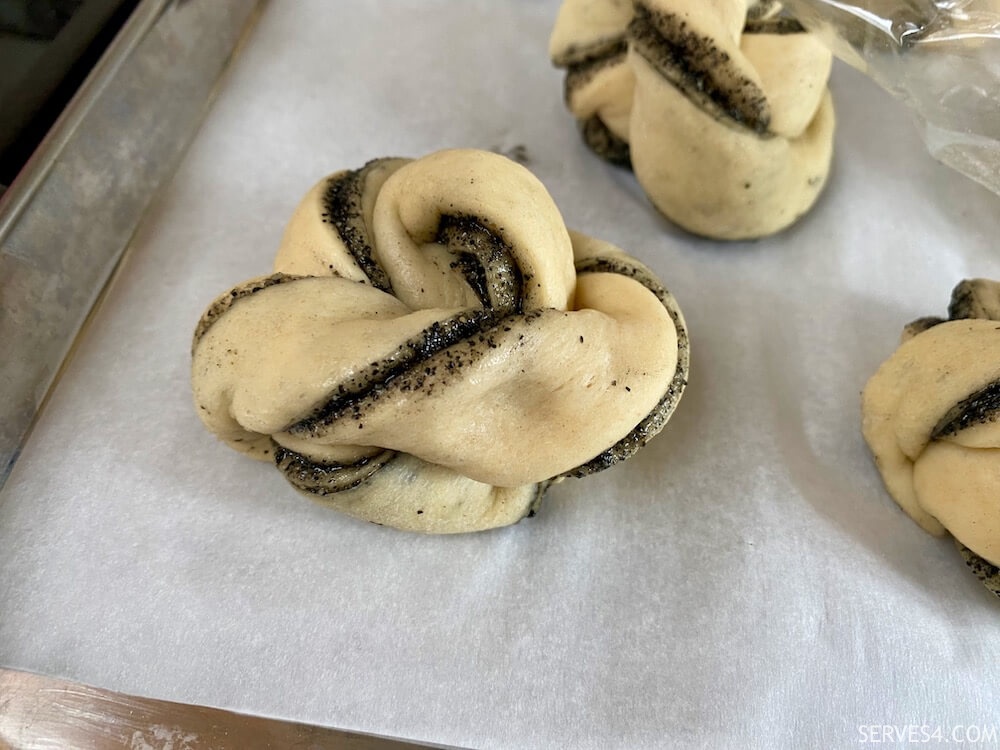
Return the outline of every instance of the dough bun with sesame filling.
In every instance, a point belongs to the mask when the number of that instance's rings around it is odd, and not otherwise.
[[[923,528],[936,536],[951,532],[967,564],[992,592],[1000,596],[1000,374],[1000,282],[978,279],[963,281],[954,289],[947,319],[934,317],[922,318],[904,327],[901,344],[868,382],[862,396],[863,433],[890,495]]]
[[[207,428],[233,448],[274,463],[296,489],[356,517],[407,530],[444,533],[472,531],[511,524],[533,512],[550,483],[596,472],[632,455],[664,426],[686,386],[689,342],[678,304],[646,267],[612,245],[568,230],[546,189],[527,169],[504,157],[483,151],[450,149],[417,160],[380,159],[324,179],[310,191],[291,218],[272,273],[233,287],[210,305],[197,326],[193,346],[192,382],[197,410]]]
[[[788,227],[812,207],[827,180],[832,154],[834,112],[827,84],[833,57],[824,44],[770,0],[563,0],[550,41],[549,55],[556,66],[566,69],[564,98],[590,148],[614,164],[630,166],[653,204],[668,218],[688,231],[711,238],[731,240],[764,237]]]

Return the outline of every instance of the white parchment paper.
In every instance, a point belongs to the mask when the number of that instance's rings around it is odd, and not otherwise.
[[[115,285],[81,343],[17,465],[0,502],[0,663],[136,694],[476,748],[848,747],[866,739],[861,724],[1000,725],[1000,603],[968,572],[951,543],[923,533],[886,495],[859,433],[859,391],[913,317],[944,313],[953,284],[967,276],[1000,277],[1000,199],[928,158],[905,111],[858,74],[838,66],[832,81],[839,121],[834,169],[825,194],[809,217],[779,237],[745,244],[720,244],[685,236],[652,211],[631,174],[604,164],[586,150],[562,104],[561,78],[545,54],[556,1],[395,0],[351,2],[271,2],[171,185],[151,212]],[[416,156],[454,145],[523,152],[573,227],[626,248],[657,271],[686,313],[692,340],[691,384],[667,430],[630,462],[586,480],[570,480],[552,489],[539,515],[514,527],[471,536],[423,538],[355,521],[304,500],[271,467],[239,456],[205,433],[192,408],[188,372],[191,331],[208,301],[237,282],[268,271],[286,220],[306,189],[327,173],[385,155]]]

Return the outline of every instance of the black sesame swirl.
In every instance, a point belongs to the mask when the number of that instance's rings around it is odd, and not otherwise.
[[[986,279],[971,279],[960,282],[953,290],[948,308],[948,318],[926,317],[915,320],[905,327],[904,337],[909,338],[947,321],[978,319],[1000,321],[1000,284]],[[952,406],[940,419],[932,432],[932,438],[937,439],[956,435],[962,430],[1000,420],[1000,379],[986,384]]]
[[[956,540],[956,544],[966,564],[973,573],[986,587],[992,593],[1000,598],[1000,568],[984,559]]]
[[[477,217],[444,215],[441,219],[435,241],[448,248],[455,258],[450,267],[460,272],[476,295],[483,308],[497,317],[520,312],[523,308],[524,282],[522,271],[509,245],[500,237],[483,224]]]
[[[621,36],[590,49],[587,54],[567,64],[564,82],[564,100],[568,109],[575,111],[578,107],[574,99],[598,79],[603,73],[626,64],[628,46],[624,33]],[[628,141],[615,134],[605,121],[598,110],[579,119],[581,134],[584,140],[593,151],[606,160],[619,166],[631,168]]]
[[[370,173],[388,160],[378,159],[369,162],[359,170],[344,171],[328,180],[323,199],[324,207],[323,220],[335,227],[351,256],[375,287],[391,293],[392,287],[387,275],[374,256],[372,239],[362,205],[366,182]]]
[[[436,241],[450,248],[456,258],[452,267],[461,272],[476,291],[485,307],[493,308],[514,303],[522,292],[520,273],[506,243],[474,216],[441,215]],[[333,176],[326,182],[322,197],[322,219],[336,230],[350,255],[373,286],[389,293],[393,291],[390,279],[374,251],[372,233],[363,206],[367,182],[372,173],[400,160],[383,158],[371,161],[359,170],[348,170]],[[500,295],[495,299],[482,296],[493,293]]]
[[[345,492],[360,486],[388,464],[397,454],[393,451],[382,451],[372,456],[363,456],[351,462],[328,461],[324,462],[312,461],[301,454],[274,443],[274,458],[276,466],[296,489],[304,493],[322,497],[341,492]]]
[[[432,368],[429,364],[435,356],[447,352],[447,363],[442,369],[442,376],[460,369],[483,353],[482,347],[451,353],[451,348],[469,341],[486,341],[488,333],[499,321],[490,310],[474,310],[461,313],[433,323],[417,335],[406,340],[383,358],[360,367],[348,378],[337,384],[331,398],[307,417],[288,426],[286,431],[295,436],[315,438],[323,437],[331,426],[346,417],[363,421],[367,409],[384,397],[389,387],[407,392],[425,388],[433,389],[435,383],[429,380],[437,374],[437,364]]]
[[[628,29],[633,48],[665,78],[701,109],[720,119],[726,119],[762,135],[768,134],[770,115],[768,100],[758,83],[745,74],[744,70],[718,40],[691,27],[682,14],[648,7],[640,2],[636,6],[636,13]]]

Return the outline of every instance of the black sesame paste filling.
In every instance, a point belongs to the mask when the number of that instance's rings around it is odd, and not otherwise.
[[[457,258],[451,267],[464,277],[485,308],[504,314],[519,311],[523,294],[522,277],[510,247],[476,217],[442,215],[435,241],[448,247]],[[351,256],[376,288],[391,294],[393,290],[390,277],[375,257],[372,237],[365,218],[362,205],[365,183],[370,172],[386,160],[377,158],[358,170],[345,172],[330,180],[323,197],[323,221],[335,227]]]
[[[979,280],[964,280],[954,287],[948,310],[949,319],[953,320],[964,319],[979,319],[1000,320],[1000,284],[991,281]]]
[[[524,291],[522,273],[510,246],[475,217],[444,215],[440,219],[436,242],[446,246],[456,257],[450,268],[461,273],[485,309],[490,310],[498,317],[522,312]]]
[[[995,422],[1000,416],[1000,380],[990,384],[964,399],[949,410],[935,428],[931,434],[932,439],[939,439],[943,437],[952,436],[965,429],[977,425]]]
[[[938,439],[956,435],[960,431],[975,426],[994,422],[1000,419],[1000,381],[995,381],[971,394],[947,411],[932,431],[931,438]],[[1000,320],[1000,284],[981,280],[964,280],[954,287],[948,309],[949,320],[983,319]],[[936,317],[925,317],[912,322],[904,329],[911,335],[916,335],[946,321]]]
[[[229,292],[215,300],[199,321],[194,332],[192,347],[192,352],[211,326],[227,312],[237,301],[275,285],[305,278],[304,276],[276,273],[269,276],[246,282],[234,288]]]
[[[936,316],[927,316],[913,321],[905,326],[905,331],[911,335],[916,335],[946,321],[977,319],[983,319],[1000,321],[1000,283],[984,280],[967,280],[962,281],[954,287],[948,307],[948,318],[944,319]]]
[[[628,47],[627,41],[623,35],[586,48],[586,54],[577,53],[576,57],[567,67],[567,71],[564,81],[564,102],[572,110],[571,100],[575,91],[591,82],[596,75],[607,68],[625,63]],[[580,121],[581,134],[585,142],[597,155],[615,165],[631,168],[630,149],[628,143],[613,133],[597,114]]]
[[[564,52],[557,55],[553,61],[556,66],[570,70],[607,59],[624,53],[628,47],[624,31],[620,33],[609,36],[584,45],[571,44]]]
[[[630,145],[612,132],[597,114],[580,122],[581,136],[589,148],[602,158],[614,165],[630,169],[632,168]]]
[[[956,544],[971,571],[975,574],[992,593],[1000,597],[1000,568],[981,557],[957,540]]]
[[[629,26],[628,32],[635,48],[653,67],[697,106],[718,119],[727,120],[763,136],[768,134],[770,112],[766,97],[758,85],[740,73],[727,52],[721,50],[713,39],[688,28],[687,22],[676,14],[651,10],[637,2],[635,16]]]
[[[978,307],[975,303],[975,290],[969,282],[966,280],[957,285],[952,291],[952,295],[948,309],[948,315],[950,320],[968,319],[977,317]]]
[[[314,438],[323,436],[334,423],[343,418],[349,417],[361,421],[365,408],[378,400],[390,383],[412,374],[415,379],[409,389],[421,388],[430,374],[422,371],[419,367],[434,355],[473,336],[483,335],[498,322],[496,316],[490,310],[470,310],[433,324],[414,337],[401,344],[396,350],[380,361],[373,362],[336,388],[333,397],[308,417],[290,426],[287,431],[294,435]]]
[[[300,491],[317,496],[324,496],[352,489],[362,484],[378,471],[391,462],[398,454],[394,451],[386,450],[372,456],[365,457],[353,463],[322,463],[314,462],[300,454],[286,448],[275,442],[274,447],[275,464],[290,483]]]
[[[369,162],[359,170],[346,171],[329,180],[322,200],[323,208],[322,220],[336,229],[352,257],[374,286],[383,291],[392,293],[391,283],[387,274],[374,256],[372,237],[363,210],[363,197],[367,178],[371,171],[387,160],[377,159]]]

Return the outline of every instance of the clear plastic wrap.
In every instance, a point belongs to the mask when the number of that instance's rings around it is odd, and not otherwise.
[[[930,155],[1000,194],[1000,0],[787,0],[786,6],[806,27],[820,35],[839,58],[866,74],[909,107],[918,117]]]

